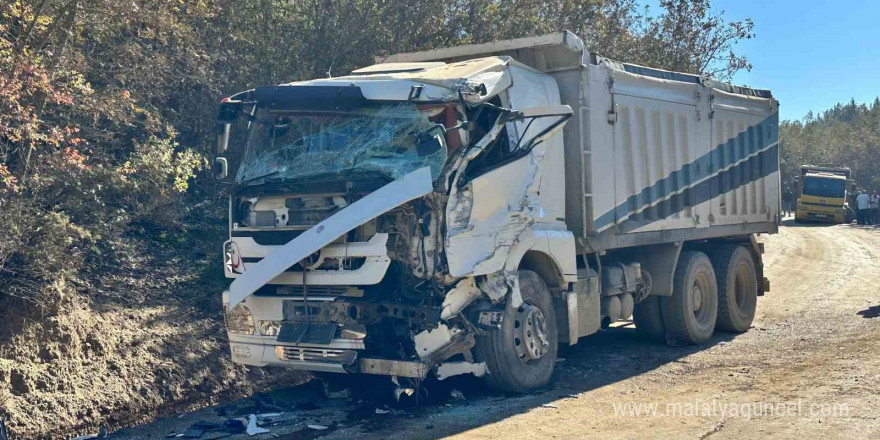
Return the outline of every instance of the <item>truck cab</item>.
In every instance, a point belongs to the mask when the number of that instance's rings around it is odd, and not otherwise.
[[[798,194],[795,215],[795,222],[806,222],[845,223],[848,217],[847,196],[847,186],[850,175],[850,169],[843,167],[824,167],[805,165],[801,167],[801,173],[798,183]]]

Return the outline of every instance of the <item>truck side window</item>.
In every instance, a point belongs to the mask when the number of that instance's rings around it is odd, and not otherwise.
[[[507,124],[493,143],[489,145],[483,153],[469,163],[466,171],[466,175],[468,179],[474,178],[494,168],[499,164],[505,161],[513,150],[511,140],[513,136],[516,143],[515,133],[508,133],[513,124]],[[487,134],[492,128],[500,113],[494,109],[487,107],[477,116],[475,127],[470,136],[471,142],[476,142]],[[496,96],[490,103],[500,106],[500,101]]]

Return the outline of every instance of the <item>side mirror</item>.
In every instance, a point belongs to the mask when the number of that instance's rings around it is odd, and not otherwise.
[[[240,118],[243,108],[243,103],[236,101],[229,101],[227,97],[220,104],[216,120],[215,131],[217,135],[216,154],[221,155],[228,149],[229,136],[232,123]]]
[[[216,157],[213,162],[212,167],[212,171],[215,179],[222,181],[227,179],[228,175],[228,163],[226,157]]]
[[[217,135],[216,154],[222,154],[226,152],[228,148],[231,124],[227,123],[217,123],[216,128]]]
[[[443,135],[445,132],[444,126],[438,124],[415,135],[416,150],[419,157],[427,156],[436,152],[445,147],[445,138]]]

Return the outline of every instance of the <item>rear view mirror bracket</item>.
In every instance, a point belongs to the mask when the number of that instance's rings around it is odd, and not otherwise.
[[[216,157],[212,164],[212,173],[215,179],[219,181],[223,181],[227,179],[228,175],[228,163],[226,157]]]

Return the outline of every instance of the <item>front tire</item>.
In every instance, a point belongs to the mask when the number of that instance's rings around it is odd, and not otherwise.
[[[720,330],[741,333],[746,331],[750,328],[755,316],[758,289],[757,280],[757,273],[754,261],[748,250],[741,246],[726,246],[711,253],[711,260],[717,276],[719,291],[719,302],[716,328]]]
[[[704,253],[695,251],[686,251],[681,253],[674,275],[672,296],[661,299],[661,308],[668,344],[700,344],[710,339],[714,333],[718,309],[718,291],[715,273],[711,261]]]
[[[484,378],[490,387],[503,392],[524,393],[539,388],[547,384],[552,376],[557,355],[558,339],[556,318],[549,290],[545,282],[534,272],[522,269],[518,274],[519,280],[519,287],[523,302],[521,306],[513,307],[509,298],[505,308],[500,329],[490,331],[487,335],[478,336],[474,350],[477,360],[485,362],[489,373]]]

